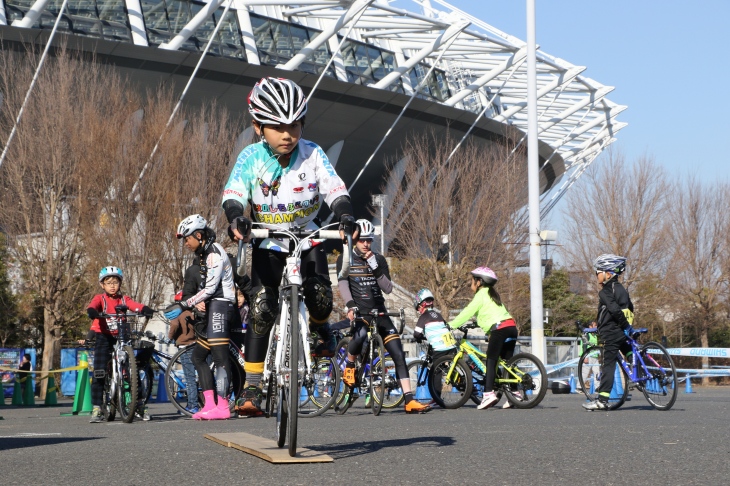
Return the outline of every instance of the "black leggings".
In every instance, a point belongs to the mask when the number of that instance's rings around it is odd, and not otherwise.
[[[396,329],[391,320],[388,316],[381,316],[376,318],[376,327],[380,336],[383,340],[385,349],[389,354],[395,365],[396,373],[398,379],[409,378],[402,343]],[[352,355],[361,355],[366,344],[367,334],[367,327],[364,322],[358,321],[355,326],[351,341],[348,346],[348,353]],[[365,319],[372,319],[367,317]]]
[[[497,361],[500,357],[506,361],[513,356],[518,334],[516,325],[504,328],[493,330],[490,334],[487,349],[487,373],[485,383],[485,392],[493,391],[496,374]]]
[[[251,276],[252,292],[255,296],[261,287],[269,287],[278,293],[278,288],[285,268],[287,253],[273,251],[254,248],[251,257],[252,265]],[[329,282],[329,271],[326,256],[323,245],[319,245],[302,253],[301,265],[300,269],[303,281],[315,275],[323,275]],[[264,363],[270,331],[265,334],[259,334],[253,331],[253,326],[249,326],[245,336],[246,361],[253,363]],[[306,323],[300,323],[301,327]]]
[[[615,381],[616,365],[618,361],[618,354],[620,350],[625,354],[632,350],[631,346],[627,341],[626,336],[622,330],[616,324],[610,323],[599,328],[599,335],[603,343],[603,362],[601,368],[601,377],[598,391],[599,397],[604,400],[608,400]]]
[[[192,361],[196,369],[201,388],[205,391],[216,389],[219,396],[226,396],[230,379],[229,344],[229,325],[237,311],[234,305],[227,301],[212,300],[207,302],[206,312],[208,320],[208,324],[206,332],[206,337],[198,336],[195,346],[192,352]],[[215,381],[207,362],[208,354],[212,355],[216,371]]]

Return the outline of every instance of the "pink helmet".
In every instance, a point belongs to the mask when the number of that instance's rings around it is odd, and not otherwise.
[[[498,279],[494,271],[487,267],[478,267],[471,271],[471,275],[482,280],[485,286],[493,286],[498,280]]]

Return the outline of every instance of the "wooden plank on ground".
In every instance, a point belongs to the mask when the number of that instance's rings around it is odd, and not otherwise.
[[[207,434],[203,437],[225,446],[237,449],[275,464],[310,463],[329,462],[333,462],[333,457],[306,448],[298,447],[296,457],[291,457],[288,452],[288,448],[279,448],[275,441],[245,433],[239,432],[237,433],[227,433]]]

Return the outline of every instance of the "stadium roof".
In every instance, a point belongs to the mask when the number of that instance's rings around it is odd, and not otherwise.
[[[202,50],[202,44],[212,37],[217,22],[223,27],[218,36],[221,56],[236,56],[251,64],[274,65],[284,71],[301,71],[324,75],[373,88],[411,95],[418,84],[422,85],[418,96],[456,109],[463,110],[527,131],[527,82],[526,43],[440,0],[402,0],[397,2],[366,0],[236,0],[229,6],[222,0],[180,2],[176,0],[69,0],[67,32],[109,38],[112,34],[139,46],[153,46],[167,50]],[[614,89],[581,75],[586,69],[538,50],[537,56],[539,139],[552,150],[544,159],[558,158],[564,162],[566,176],[561,184],[544,196],[542,212],[547,213],[562,195],[626,124],[615,119],[626,107],[612,102],[605,97]],[[5,18],[14,27],[49,27],[48,14],[57,15],[61,0],[38,0],[28,9],[29,0],[0,0],[0,26]],[[102,34],[76,31],[93,9]],[[276,25],[288,25],[291,29],[286,46],[279,41],[283,38]],[[262,37],[263,24],[273,35]],[[181,5],[188,5],[187,15],[181,15]],[[115,17],[108,12],[122,12]]]

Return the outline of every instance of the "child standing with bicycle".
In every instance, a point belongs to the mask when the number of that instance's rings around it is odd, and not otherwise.
[[[201,279],[201,285],[197,292],[191,297],[165,309],[165,317],[171,320],[179,316],[184,310],[193,308],[206,313],[206,317],[195,330],[197,338],[192,354],[192,361],[197,371],[205,402],[203,408],[193,415],[194,420],[224,420],[230,418],[228,392],[231,373],[228,351],[231,325],[238,322],[233,268],[227,254],[221,245],[215,242],[216,234],[201,215],[195,214],[186,218],[179,224],[176,235],[178,239],[182,239],[185,246],[199,258]],[[215,365],[215,377],[213,377],[206,361],[210,354]]]
[[[601,378],[598,393],[598,398],[594,401],[582,405],[587,411],[608,410],[610,394],[614,384],[615,372],[619,351],[630,354],[631,347],[625,338],[633,333],[632,323],[633,319],[633,305],[627,291],[617,279],[626,268],[626,258],[612,254],[603,254],[596,258],[593,264],[596,273],[598,284],[602,287],[598,295],[599,301],[597,323],[599,335],[604,344],[603,361],[601,368]]]
[[[489,337],[487,352],[487,374],[485,380],[485,388],[482,400],[477,409],[487,409],[499,401],[494,389],[497,363],[500,357],[506,360],[513,356],[518,334],[515,322],[502,302],[499,294],[493,287],[499,281],[494,271],[487,267],[478,267],[471,271],[471,289],[476,293],[472,300],[455,319],[449,322],[448,326],[454,329],[464,325],[472,316],[477,315],[477,324]],[[509,408],[509,401],[504,408]]]
[[[87,309],[87,316],[93,320],[87,339],[95,338],[95,343],[93,364],[94,368],[94,376],[91,387],[92,399],[92,411],[90,423],[98,423],[102,421],[101,408],[102,402],[104,381],[107,365],[112,356],[113,348],[116,343],[119,331],[117,319],[99,317],[103,314],[116,314],[115,306],[126,305],[131,312],[140,313],[146,317],[153,317],[154,311],[150,307],[136,302],[121,293],[121,287],[123,279],[122,270],[114,266],[107,266],[101,270],[98,277],[99,283],[104,292],[93,297]],[[141,396],[141,404],[137,405],[144,421],[150,420],[150,416],[144,405],[144,396]],[[85,344],[85,340],[81,340],[79,344]],[[140,393],[143,393],[140,386]]]
[[[456,343],[450,330],[446,325],[443,317],[439,312],[434,309],[435,300],[432,292],[429,289],[425,288],[418,291],[414,300],[414,307],[419,316],[413,335],[416,342],[421,343],[425,338],[433,350],[433,360],[450,353],[456,351]]]

